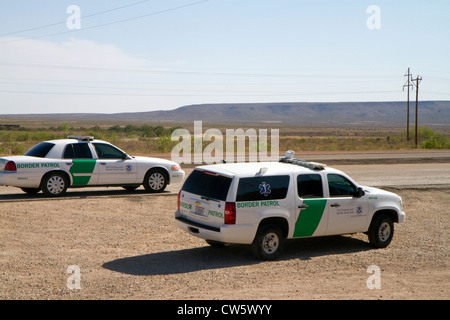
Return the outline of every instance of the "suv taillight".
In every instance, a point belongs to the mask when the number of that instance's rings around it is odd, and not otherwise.
[[[225,207],[224,223],[227,224],[235,224],[236,222],[236,207],[235,202],[226,202]]]
[[[17,170],[16,165],[14,161],[8,161],[5,166],[4,169],[4,171],[15,171]]]
[[[180,199],[181,189],[178,194],[177,201],[177,210],[181,209],[180,208]]]

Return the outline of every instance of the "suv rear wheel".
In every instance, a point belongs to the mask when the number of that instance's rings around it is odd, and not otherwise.
[[[274,225],[266,225],[261,227],[260,227],[258,231],[252,244],[252,250],[256,257],[262,260],[273,260],[279,258],[281,255],[282,247],[284,243],[284,238],[283,234],[281,230],[278,226]]]

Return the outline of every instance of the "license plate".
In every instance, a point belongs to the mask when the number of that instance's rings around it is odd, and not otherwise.
[[[201,216],[205,216],[205,212],[204,214],[205,208],[200,206],[196,206],[194,213]]]

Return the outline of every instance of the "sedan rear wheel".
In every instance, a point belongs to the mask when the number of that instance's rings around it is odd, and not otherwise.
[[[41,187],[44,194],[48,196],[52,196],[54,197],[61,196],[66,192],[68,185],[67,179],[63,174],[59,173],[55,172],[57,173],[51,173],[45,176],[42,181]]]

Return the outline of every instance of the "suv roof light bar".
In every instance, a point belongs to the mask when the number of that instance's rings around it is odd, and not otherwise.
[[[298,159],[293,158],[295,152],[290,150],[286,152],[285,157],[281,158],[280,162],[284,163],[288,163],[308,168],[315,170],[323,170],[326,166],[326,164],[325,164]]]

